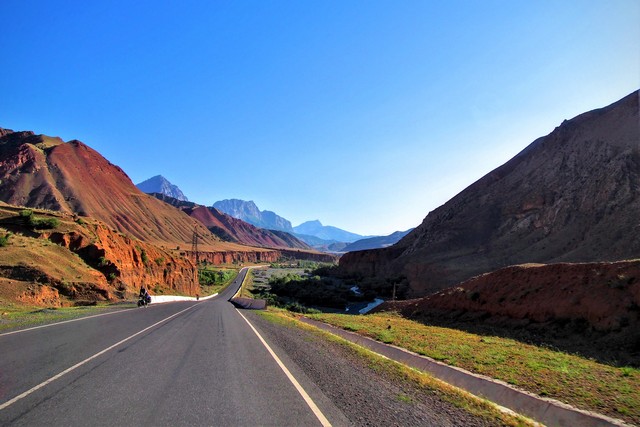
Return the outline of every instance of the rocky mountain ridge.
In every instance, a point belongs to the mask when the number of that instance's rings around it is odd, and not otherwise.
[[[179,187],[173,184],[160,174],[155,176],[137,184],[135,186],[145,193],[149,194],[154,193],[159,193],[176,199],[182,201],[188,201],[188,198],[184,194]]]
[[[261,211],[253,201],[247,201],[236,199],[225,199],[214,203],[213,207],[227,214],[261,228],[273,230],[277,230],[289,232],[293,232],[291,222],[271,211]]]

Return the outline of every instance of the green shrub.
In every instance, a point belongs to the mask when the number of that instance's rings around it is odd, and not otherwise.
[[[29,224],[32,228],[37,229],[53,229],[59,226],[60,221],[56,218],[43,218],[35,217],[31,216],[29,220]]]
[[[28,226],[34,229],[51,229],[55,228],[59,226],[60,222],[57,218],[52,218],[34,217],[32,209],[24,209],[19,212],[19,216],[26,222]]]
[[[11,233],[6,233],[4,237],[0,237],[0,247],[5,247],[7,246],[9,242],[9,238],[11,237]]]
[[[145,266],[148,262],[148,257],[145,250],[143,248],[141,251],[141,259],[144,265],[145,263]]]

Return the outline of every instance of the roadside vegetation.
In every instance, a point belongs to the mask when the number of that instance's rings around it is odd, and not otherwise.
[[[210,265],[205,265],[197,270],[202,294],[200,296],[206,296],[221,292],[224,289],[236,278],[239,272],[239,268],[226,268],[214,267]]]
[[[93,306],[83,306],[56,308],[47,308],[27,306],[9,303],[4,303],[0,302],[0,333],[4,331],[30,327],[79,318],[91,315],[105,313],[110,311],[136,307],[135,303],[103,304],[97,304]]]
[[[304,329],[314,334],[320,338],[325,339],[343,347],[356,356],[365,360],[369,368],[377,372],[391,377],[403,382],[407,382],[426,392],[436,394],[442,399],[476,416],[484,418],[492,425],[515,426],[530,426],[538,425],[526,418],[512,413],[503,412],[494,404],[450,385],[429,375],[386,358],[334,335],[298,321],[294,314],[285,310],[274,308],[259,312],[261,316],[270,321],[286,327],[294,327]],[[397,398],[410,403],[413,397],[406,395],[402,395]]]
[[[400,278],[393,280],[369,280],[357,283],[354,279],[345,279],[332,274],[336,270],[333,265],[314,263],[304,268],[300,266],[280,266],[252,272],[255,276],[254,283],[249,291],[256,298],[266,299],[268,305],[287,309],[294,312],[307,313],[322,311],[343,311],[348,304],[371,301],[380,297],[393,298],[394,288],[397,296],[404,295],[406,288],[404,279]]]
[[[362,316],[317,313],[309,314],[310,318],[331,324],[432,358],[467,370],[501,380],[541,396],[556,399],[580,408],[604,414],[640,425],[640,370],[629,367],[617,368],[576,356],[499,337],[477,335],[453,329],[424,325],[401,317],[396,314],[384,313]]]

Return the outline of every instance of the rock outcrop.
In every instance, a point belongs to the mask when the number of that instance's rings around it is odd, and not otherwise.
[[[345,274],[396,277],[402,274],[408,278],[413,296],[424,295],[458,283],[473,276],[514,264],[535,263],[614,261],[640,257],[640,137],[638,91],[607,107],[586,113],[564,122],[548,135],[537,140],[508,162],[480,179],[442,206],[429,213],[421,225],[395,245],[385,249],[347,253],[340,259],[340,268]]]
[[[247,201],[236,199],[227,199],[213,203],[213,207],[235,218],[240,219],[253,225],[261,228],[284,231],[293,233],[291,222],[271,211],[261,211],[253,201]]]
[[[173,184],[161,175],[158,175],[139,183],[135,186],[147,194],[156,193],[162,194],[182,201],[188,201],[187,197],[184,194],[179,187]]]

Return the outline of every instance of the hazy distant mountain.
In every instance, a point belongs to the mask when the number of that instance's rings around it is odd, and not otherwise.
[[[414,229],[412,228],[405,231],[397,231],[387,236],[377,236],[356,241],[344,247],[342,251],[346,252],[382,248],[390,246],[396,243]]]
[[[188,201],[187,197],[183,193],[178,187],[170,182],[161,175],[157,175],[142,182],[135,185],[142,191],[149,194],[154,193],[159,193],[183,201]]]
[[[344,242],[340,242],[335,240],[326,240],[315,236],[295,233],[293,233],[295,237],[301,240],[315,249],[324,252],[342,252],[342,250],[348,243]]]
[[[314,236],[326,240],[332,240],[338,242],[344,242],[351,243],[366,237],[358,234],[353,233],[331,226],[325,226],[318,220],[305,222],[293,228],[296,234]]]
[[[442,206],[429,213],[420,225],[396,244],[388,248],[347,253],[340,259],[340,268],[346,273],[368,276],[396,277],[403,275],[409,278],[412,295],[423,295],[458,283],[471,277],[513,264],[532,263],[615,261],[640,257],[640,150],[639,95],[637,91],[610,106],[585,113],[564,122],[548,135],[537,139],[512,159],[475,182]]]
[[[285,231],[291,233],[294,231],[292,227],[291,222],[279,216],[271,211],[261,211],[253,201],[245,201],[237,199],[227,199],[213,203],[213,207],[235,218],[241,219],[257,227],[273,230]]]

